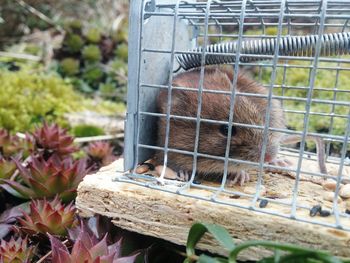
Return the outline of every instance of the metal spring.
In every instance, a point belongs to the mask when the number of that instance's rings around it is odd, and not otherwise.
[[[318,35],[308,35],[306,36],[288,36],[279,38],[279,55],[284,56],[314,56]],[[240,61],[244,62],[248,62],[267,59],[263,57],[244,56],[247,55],[274,55],[277,39],[278,38],[268,38],[270,39],[248,40],[241,41],[240,57]],[[350,32],[326,34],[321,36],[321,56],[328,56],[348,54],[350,53]],[[237,42],[228,42],[226,43],[220,43],[207,46],[205,52],[209,54],[205,54],[205,65],[222,64],[226,64],[235,62],[235,54],[237,50]],[[190,52],[197,52],[178,55],[177,60],[182,68],[186,70],[201,66],[202,47],[198,47]]]

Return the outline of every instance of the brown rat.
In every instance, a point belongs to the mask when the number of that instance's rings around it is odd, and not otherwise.
[[[232,91],[233,71],[226,67],[220,66],[205,67],[202,98],[201,118],[223,121],[228,121],[230,108],[230,95],[205,92],[205,90],[215,90]],[[263,142],[263,129],[233,126],[229,156],[236,159],[260,162],[260,155]],[[232,122],[265,126],[265,116],[268,105],[268,99],[264,98],[236,95]],[[205,122],[201,122],[200,126],[198,152],[206,154],[224,157],[227,143],[227,125]],[[171,118],[168,148],[190,151],[194,151],[196,125],[195,121]],[[172,89],[171,115],[175,115],[197,117],[198,97],[198,91]],[[168,157],[167,166],[176,171],[192,172],[193,156],[168,151]],[[203,175],[218,174],[223,174],[224,168],[224,161],[208,158],[198,157],[196,172]],[[200,69],[196,69],[175,75],[172,86],[198,89],[200,78]],[[268,95],[268,91],[263,86],[239,73],[237,81],[236,90],[239,92]],[[282,106],[278,100],[272,99],[271,103],[269,127],[278,128],[285,128]],[[270,162],[276,157],[281,139],[282,133],[269,131],[265,157],[265,161]],[[228,175],[237,177],[246,175],[244,171],[253,168],[248,165],[228,162]],[[166,127],[166,118],[160,118],[158,124],[158,131],[157,142],[158,146],[164,147]],[[158,97],[157,103],[160,113],[166,113],[167,107],[168,90],[162,90]],[[163,162],[164,151],[158,151],[155,158],[159,163]],[[241,184],[246,180],[241,178]]]

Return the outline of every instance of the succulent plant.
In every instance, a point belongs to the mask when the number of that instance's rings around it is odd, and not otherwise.
[[[81,33],[82,29],[83,26],[81,21],[77,19],[75,19],[73,20],[68,21],[64,24],[64,28],[67,32],[79,34]]]
[[[127,62],[128,60],[128,45],[124,43],[122,43],[118,45],[115,51],[115,53],[116,57],[123,60]]]
[[[4,158],[0,157],[0,178],[3,179],[8,179],[12,176],[16,169],[16,165],[14,161],[12,160],[7,160]]]
[[[90,65],[84,70],[83,77],[86,82],[93,85],[94,84],[96,84],[103,78],[104,74],[104,73],[101,68],[97,65]]]
[[[90,62],[96,62],[100,61],[102,57],[101,52],[98,46],[94,45],[87,45],[89,46],[85,46],[82,52],[82,55],[84,59]]]
[[[97,142],[93,142],[89,144],[87,151],[89,157],[95,161],[99,162],[103,165],[107,165],[109,164],[117,158],[113,155],[113,147],[107,142],[99,141]]]
[[[65,44],[67,48],[70,53],[78,53],[81,49],[83,47],[84,43],[83,39],[78,35],[76,34],[68,34],[65,40],[64,39],[64,44]]]
[[[71,203],[67,205],[62,204],[57,195],[52,201],[47,201],[46,199],[40,200],[35,200],[31,201],[30,206],[30,212],[29,214],[23,211],[23,219],[19,218],[18,220],[20,224],[20,231],[28,235],[33,235],[37,234],[42,236],[48,233],[55,235],[63,236],[68,234],[68,229],[72,227],[77,223],[75,215],[76,210],[74,205]]]
[[[100,42],[101,40],[101,35],[100,31],[96,28],[89,28],[85,35],[86,39],[90,42],[96,44]]]
[[[20,151],[21,146],[20,145],[20,139],[16,136],[14,136],[8,133],[9,132],[3,129],[0,129],[0,156],[9,157],[13,156],[15,154],[19,151]]]
[[[76,188],[88,171],[86,167],[86,162],[84,159],[73,161],[71,157],[63,159],[63,160],[56,155],[52,155],[47,161],[41,156],[35,156],[31,155],[31,160],[26,167],[16,160],[16,165],[19,171],[19,175],[23,181],[22,183],[10,180],[2,180],[19,195],[16,196],[27,199],[33,198],[54,197],[57,193],[64,202],[68,202],[74,199],[76,195]]]
[[[64,58],[60,63],[60,70],[62,73],[63,74],[67,76],[73,76],[79,73],[79,66],[80,68],[79,62],[78,60],[71,58]]]
[[[0,129],[0,156],[7,158],[18,156],[28,157],[26,156],[28,156],[30,152],[32,152],[34,148],[34,145],[33,138],[28,134],[27,133],[24,139],[17,137],[19,136],[9,134],[9,132],[3,129]]]
[[[113,244],[108,246],[107,241],[107,235],[99,242],[97,238],[91,231],[88,231],[83,225],[77,229],[73,231],[69,230],[70,237],[75,236],[71,239],[75,240],[74,244],[70,252],[64,244],[59,240],[49,234],[52,252],[52,262],[59,263],[71,263],[80,262],[93,263],[97,262],[106,263],[134,263],[139,253],[136,253],[130,256],[125,257],[121,257],[121,240]]]
[[[20,236],[16,241],[12,236],[11,238],[7,243],[5,240],[1,240],[0,245],[0,262],[3,263],[27,263],[31,262],[31,261],[34,256],[34,255],[36,248],[33,246],[28,246],[28,242],[27,238],[22,239]]]
[[[119,29],[119,30],[112,32],[112,39],[117,42],[119,43],[124,42],[128,43],[128,25],[126,21],[125,21]]]
[[[35,140],[35,144],[38,151],[44,153],[44,157],[46,158],[50,156],[55,153],[59,156],[63,157],[68,155],[78,150],[73,144],[74,138],[67,133],[67,130],[61,128],[56,124],[50,125],[44,122],[43,127],[39,128],[33,132],[33,136]]]
[[[127,69],[127,64],[122,60],[118,58],[116,58],[109,64],[110,66],[113,70],[114,71],[125,71],[126,73]]]

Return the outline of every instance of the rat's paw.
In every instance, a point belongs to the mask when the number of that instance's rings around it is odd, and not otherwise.
[[[281,174],[289,176],[293,178],[295,178],[295,172],[294,172],[291,170],[286,170],[282,168],[294,169],[294,164],[287,159],[285,158],[276,158],[267,164],[273,165],[278,167],[274,168],[271,168],[269,167],[265,169],[265,172],[268,172]]]
[[[190,177],[189,172],[184,170],[175,171],[168,167],[164,167],[163,165],[159,165],[155,167],[155,170],[160,178],[161,179],[178,180],[178,181],[185,182],[189,181]],[[165,168],[164,173],[165,174],[162,174],[164,168]],[[163,175],[163,177],[161,176]]]
[[[250,178],[249,173],[243,170],[241,170],[232,175],[235,177],[232,179],[228,179],[227,184],[232,187],[233,185],[237,185],[243,186],[245,183],[250,181]]]
[[[188,172],[189,171],[185,171],[181,170],[177,172],[177,177],[176,179],[183,182],[186,182],[190,180],[190,176]]]
[[[282,167],[291,167],[293,165],[292,162],[291,163],[288,159],[282,158],[277,158],[273,159],[270,163],[269,161],[269,164]]]
[[[138,165],[134,171],[135,172],[138,174],[143,174],[151,172],[155,170],[155,167],[156,163],[154,159],[148,159],[148,160],[142,163],[138,164]]]

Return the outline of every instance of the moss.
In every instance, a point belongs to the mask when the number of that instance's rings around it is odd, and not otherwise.
[[[41,50],[41,47],[40,46],[36,44],[30,44],[32,43],[28,44],[27,44],[24,49],[24,52],[28,54],[36,55],[40,54]]]
[[[101,35],[100,31],[96,28],[91,28],[86,32],[85,36],[88,42],[96,44],[100,42],[101,40]]]
[[[0,106],[0,127],[10,130],[14,132],[20,131],[22,132],[32,130],[36,124],[40,123],[44,120],[58,122],[61,126],[69,128],[69,124],[65,117],[65,113],[88,110],[97,112],[102,114],[115,115],[124,111],[126,106],[116,103],[101,101],[95,101],[85,98],[74,90],[72,86],[64,80],[56,75],[33,74],[33,71],[22,70],[15,72],[11,72],[5,69],[0,69]]]
[[[98,127],[91,125],[77,125],[79,126],[75,126],[72,131],[74,136],[77,137],[87,137],[103,135],[105,134],[104,130],[99,127]]]
[[[69,76],[73,76],[79,73],[79,70],[80,64],[78,60],[71,58],[64,58],[60,63],[60,70],[63,75]]]
[[[78,53],[82,48],[84,44],[84,42],[82,38],[79,35],[75,34],[68,34],[65,40],[64,39],[64,43],[70,53]]]
[[[82,55],[84,59],[90,62],[95,62],[100,61],[102,57],[101,52],[98,46],[94,45],[87,45],[89,46],[85,46],[82,52]]]
[[[289,66],[286,70],[285,79],[283,82],[284,69],[279,67],[276,72],[276,80],[274,84],[278,86],[284,84],[285,88],[277,87],[274,88],[274,94],[278,95],[282,95],[286,97],[283,101],[283,105],[286,110],[305,111],[306,103],[303,99],[307,98],[310,84],[309,77],[311,69],[305,68],[296,68],[302,66],[309,66],[308,62],[297,61],[289,62]],[[310,115],[309,124],[309,131],[314,132],[328,133],[333,121],[333,131],[329,131],[335,135],[344,135],[347,123],[347,118],[335,117],[331,118],[332,110],[335,114],[348,115],[348,106],[335,105],[333,110],[332,103],[322,103],[312,102],[310,111],[316,113],[326,114],[326,116],[315,115],[315,114]],[[333,101],[335,94],[333,90],[336,84],[337,74],[336,70],[322,69],[318,69],[316,73],[312,98],[327,101]],[[336,101],[350,102],[350,84],[348,80],[350,77],[350,72],[347,70],[339,71],[337,88],[346,92],[336,92]],[[304,129],[304,115],[296,113],[286,113],[287,122],[288,126],[299,131]],[[271,68],[262,70],[262,77],[261,82],[264,84],[269,84],[271,80]],[[320,62],[318,67],[334,66],[334,64]],[[299,101],[292,99],[294,98],[299,99]]]

